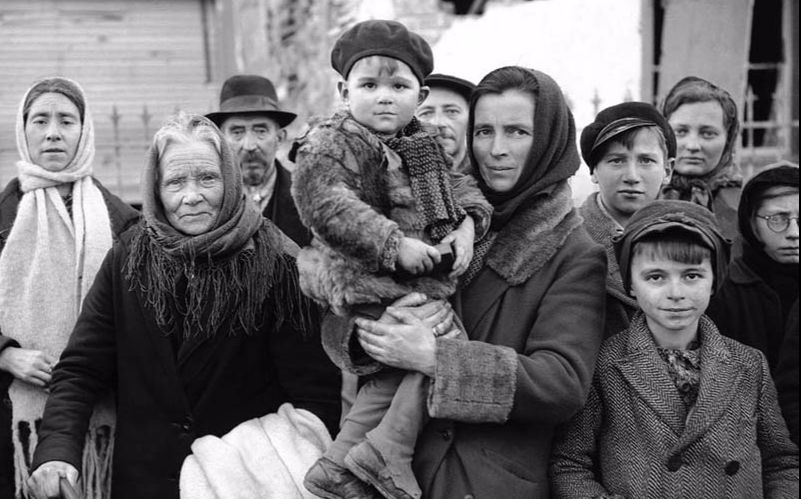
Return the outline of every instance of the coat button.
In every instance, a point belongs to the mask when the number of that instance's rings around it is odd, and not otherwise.
[[[667,463],[667,469],[672,472],[678,471],[682,465],[681,455],[675,455],[670,457]]]
[[[452,431],[449,429],[444,429],[440,431],[440,434],[444,441],[445,440],[450,440],[452,437]]]
[[[727,475],[732,476],[739,472],[740,467],[740,463],[738,461],[734,460],[728,462],[725,467],[725,471]]]
[[[464,499],[474,499],[474,496],[471,494],[466,494],[464,497]]]

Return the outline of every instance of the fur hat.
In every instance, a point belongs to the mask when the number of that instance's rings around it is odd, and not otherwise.
[[[295,119],[297,115],[293,113],[281,110],[278,101],[276,92],[272,82],[267,78],[256,75],[236,75],[227,79],[223,84],[220,95],[220,111],[207,114],[206,117],[220,127],[227,117],[234,115],[266,115],[276,120],[280,127],[285,127]]]
[[[703,206],[687,201],[661,199],[652,202],[639,210],[632,216],[623,232],[613,237],[614,247],[625,291],[631,291],[631,260],[635,244],[647,235],[677,231],[682,231],[689,234],[699,243],[712,251],[712,268],[714,275],[715,288],[719,289],[725,278],[730,255],[731,241],[724,237],[713,213]]]
[[[368,20],[357,24],[345,32],[336,42],[331,53],[331,65],[341,75],[346,78],[355,63],[360,59],[375,55],[385,56],[397,59],[408,65],[421,84],[433,69],[433,55],[429,44],[419,35],[410,31],[402,23],[386,20]]]
[[[425,78],[424,84],[432,88],[440,87],[449,89],[460,95],[469,103],[472,91],[475,89],[476,85],[469,81],[455,76],[439,73],[435,73]]]
[[[600,146],[619,134],[637,127],[656,126],[661,129],[666,140],[667,150],[667,158],[675,158],[677,148],[675,136],[673,131],[668,122],[653,105],[643,102],[626,102],[603,109],[596,117],[595,121],[583,129],[580,140],[580,144],[582,157],[592,173],[595,166],[591,161],[592,153]]]

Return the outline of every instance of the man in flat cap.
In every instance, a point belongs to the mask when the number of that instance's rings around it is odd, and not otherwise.
[[[461,173],[473,174],[473,170],[467,150],[466,135],[468,120],[470,95],[475,87],[473,83],[455,76],[435,73],[425,78],[425,85],[430,88],[429,95],[421,105],[417,108],[416,117],[422,122],[436,127],[438,141],[452,160],[454,169]]]
[[[220,111],[205,115],[220,128],[236,155],[242,170],[245,192],[266,217],[302,248],[310,243],[311,235],[301,222],[290,194],[291,174],[276,158],[277,150],[286,138],[286,127],[296,118],[296,114],[281,110],[274,86],[269,79],[256,75],[235,75],[224,81],[220,96]]]

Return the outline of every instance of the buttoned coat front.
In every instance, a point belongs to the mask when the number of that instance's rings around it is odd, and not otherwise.
[[[760,352],[721,335],[709,318],[702,316],[699,327],[701,347],[700,359],[701,375],[698,397],[694,407],[687,411],[652,338],[643,314],[639,313],[633,320],[630,328],[606,341],[601,350],[592,387],[586,406],[567,427],[555,446],[551,471],[555,497],[570,498],[610,497],[707,498],[798,498],[798,449],[791,441],[778,406],[776,391],[764,356]]]

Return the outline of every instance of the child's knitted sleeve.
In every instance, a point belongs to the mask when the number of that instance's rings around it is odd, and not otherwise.
[[[362,263],[370,273],[382,270],[394,271],[399,245],[403,234],[396,224],[381,213],[379,204],[383,190],[377,175],[371,174],[380,169],[383,156],[380,145],[376,148],[365,138],[343,131],[342,127],[318,125],[301,140],[295,152],[296,168],[293,173],[292,194],[302,222],[311,230],[314,236],[327,246]]]
[[[480,190],[474,176],[456,171],[452,169],[449,173],[452,189],[454,201],[458,206],[462,207],[473,220],[475,224],[475,242],[481,240],[486,234],[489,228],[493,209]]]

